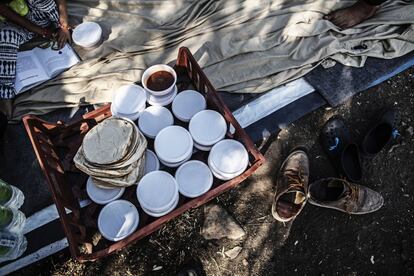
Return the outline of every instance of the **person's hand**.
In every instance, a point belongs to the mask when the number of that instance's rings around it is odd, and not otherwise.
[[[60,49],[64,47],[65,43],[69,42],[70,44],[71,40],[71,35],[69,29],[70,28],[62,27],[58,30],[57,35],[57,40],[59,48]]]

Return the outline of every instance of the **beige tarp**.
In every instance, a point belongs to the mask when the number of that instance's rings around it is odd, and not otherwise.
[[[335,9],[350,5],[355,1],[311,0],[261,0],[214,0],[129,0],[114,1],[102,0],[68,0],[70,19],[76,22],[86,20],[98,22],[104,28],[105,40],[99,48],[91,51],[80,51],[83,62],[48,83],[18,97],[15,102],[14,119],[18,118],[27,113],[41,114],[60,107],[75,106],[81,104],[110,102],[114,89],[126,83],[137,81],[146,67],[156,63],[168,63],[175,59],[180,45],[189,47],[216,88],[237,93],[259,93],[302,76],[328,57],[350,66],[363,66],[367,57],[392,58],[406,54],[414,49],[414,6],[412,1],[386,1],[374,17],[351,29],[341,30],[328,21],[322,19],[323,15]]]

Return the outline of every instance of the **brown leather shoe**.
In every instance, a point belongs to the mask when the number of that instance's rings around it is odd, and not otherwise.
[[[275,219],[282,222],[292,221],[302,210],[306,202],[306,192],[309,176],[309,160],[307,154],[301,150],[295,150],[286,158],[281,167],[277,180],[276,190],[272,206],[272,214]]]
[[[322,207],[334,209],[350,214],[367,214],[376,211],[381,208],[384,202],[383,197],[378,193],[364,186],[348,182],[344,180],[335,178],[325,178],[312,183],[309,186],[308,195],[308,199],[311,204]]]

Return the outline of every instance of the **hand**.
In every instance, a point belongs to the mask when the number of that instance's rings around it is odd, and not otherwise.
[[[61,27],[58,31],[57,36],[57,40],[59,48],[59,49],[63,48],[66,42],[71,42],[71,35],[68,28]]]

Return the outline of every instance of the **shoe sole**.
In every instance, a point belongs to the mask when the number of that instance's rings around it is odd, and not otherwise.
[[[323,205],[315,202],[308,196],[308,200],[309,204],[320,207],[324,208],[331,209],[343,212],[344,213],[352,215],[362,215],[372,213],[377,211],[382,208],[382,207],[384,203],[383,203],[377,208],[373,210],[365,212],[357,212],[359,213],[352,212],[348,212],[342,209],[335,207]]]

